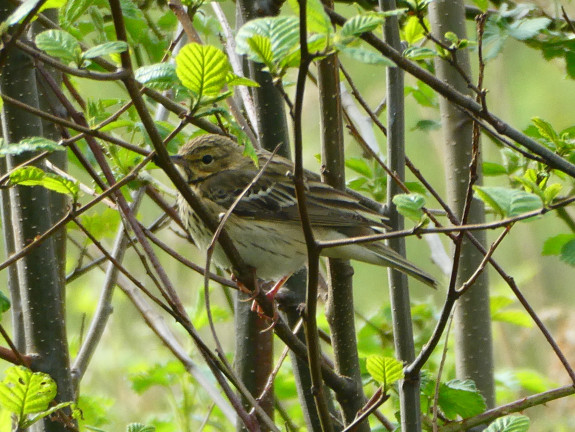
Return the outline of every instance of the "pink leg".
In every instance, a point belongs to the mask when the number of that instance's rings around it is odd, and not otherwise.
[[[288,279],[291,275],[282,278],[278,281],[275,284],[266,294],[266,297],[273,303],[274,300],[277,293]],[[257,312],[260,317],[265,316],[262,309],[254,299],[252,305],[251,310]],[[272,319],[275,321],[277,314],[275,311],[275,304],[274,307],[274,316]]]

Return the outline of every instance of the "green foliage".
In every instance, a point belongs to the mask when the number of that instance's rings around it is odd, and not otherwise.
[[[423,210],[422,210],[425,205],[425,197],[419,194],[398,194],[393,197],[393,202],[396,206],[399,213],[404,216],[412,220],[418,224],[424,216]]]
[[[58,58],[65,64],[73,63],[80,68],[87,66],[86,61],[97,57],[119,53],[127,50],[128,46],[125,42],[121,41],[106,42],[95,46],[83,52],[81,48],[80,43],[72,34],[62,30],[47,30],[37,35],[35,41],[37,46],[48,54]]]
[[[246,78],[237,77],[232,71],[226,55],[218,48],[214,46],[192,43],[183,47],[177,55],[175,73],[182,83],[190,92],[194,100],[194,110],[201,105],[213,103],[229,96],[230,92],[221,93],[226,85],[245,85],[258,86],[254,82]],[[160,79],[172,78],[169,68],[165,67],[149,69],[144,71],[148,78],[157,82]]]
[[[5,145],[0,138],[0,157],[8,155],[19,155],[29,151],[36,152],[42,152],[46,151],[50,152],[57,151],[62,151],[66,149],[57,142],[41,137],[32,137],[21,140],[18,144]]]
[[[9,310],[11,306],[11,303],[9,298],[1,291],[0,292],[0,314],[1,314]]]
[[[373,379],[382,385],[385,392],[397,381],[403,378],[403,363],[394,358],[390,357],[385,357],[378,355],[372,355],[367,358],[366,365],[367,370]]]
[[[521,415],[512,415],[499,418],[490,424],[488,428],[484,432],[525,432],[529,429],[530,421],[528,417]]]
[[[10,181],[11,185],[33,186],[41,186],[53,191],[71,196],[76,201],[79,195],[80,190],[77,182],[74,182],[56,174],[48,173],[39,168],[31,166],[26,166],[16,169],[10,173]]]
[[[494,213],[502,217],[515,217],[525,213],[539,209],[543,207],[543,203],[541,199],[538,195],[515,189],[502,187],[486,187],[474,186],[474,190],[478,198],[490,206]]]
[[[38,421],[60,409],[70,406],[72,402],[61,403],[49,408],[49,405],[56,395],[57,391],[56,384],[49,375],[39,372],[33,372],[22,366],[12,366],[6,370],[4,379],[0,385],[0,404],[15,415],[19,429],[26,429]]]
[[[533,326],[532,320],[524,309],[507,308],[514,303],[513,299],[503,296],[490,296],[490,305],[491,317],[493,321],[503,322],[523,327],[530,328]]]
[[[445,417],[450,420],[455,420],[458,416],[464,418],[470,417],[482,413],[486,408],[485,401],[476,387],[475,383],[471,380],[459,380],[455,379],[447,382],[443,382],[439,385],[438,406]],[[427,406],[431,407],[435,399],[436,385],[436,381],[425,375],[422,381],[422,395],[427,398]]]

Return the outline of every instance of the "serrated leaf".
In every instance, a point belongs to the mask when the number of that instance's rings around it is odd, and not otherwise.
[[[46,173],[39,168],[31,166],[26,166],[13,171],[10,175],[10,181],[11,185],[33,186],[41,186],[53,191],[64,194],[70,195],[75,198],[79,195],[79,187],[77,183],[64,178],[56,174]]]
[[[543,204],[539,196],[521,190],[499,187],[483,187],[475,186],[474,189],[478,198],[485,202],[498,214],[503,217],[513,217],[534,210],[541,208]]]
[[[265,64],[272,73],[275,71],[274,62],[274,55],[273,55],[271,42],[269,38],[258,34],[256,34],[247,39],[247,43],[251,50],[252,60],[261,63]]]
[[[422,209],[425,204],[425,199],[422,195],[418,194],[398,194],[393,197],[392,201],[396,206],[399,213],[404,216],[416,222],[420,221],[424,214]]]
[[[30,151],[37,152],[50,151],[48,152],[57,151],[62,151],[66,149],[56,142],[42,137],[32,137],[21,140],[18,144],[13,144],[4,146],[0,146],[0,156],[13,155],[18,155]]]
[[[176,85],[179,85],[179,80],[176,73],[176,66],[172,63],[159,63],[145,66],[138,68],[135,72],[135,78],[142,84],[156,88],[160,87],[165,89],[172,88]]]
[[[125,52],[128,48],[128,44],[123,41],[114,41],[110,42],[107,42],[96,46],[89,49],[82,54],[82,58],[89,59],[111,54]]]
[[[150,426],[139,423],[132,423],[127,426],[127,432],[153,432],[157,429],[154,426]]]
[[[486,408],[485,401],[472,380],[452,380],[440,385],[438,402],[441,409],[447,418],[452,420],[459,416],[464,418],[473,416],[483,412]]]
[[[533,124],[537,129],[541,137],[545,138],[554,143],[558,140],[558,136],[552,125],[548,122],[538,117],[533,117],[531,120]]]
[[[357,61],[367,64],[379,65],[391,67],[396,67],[395,63],[389,59],[378,52],[374,51],[362,46],[358,47],[354,47],[339,45],[337,47],[339,51]]]
[[[219,49],[214,46],[191,43],[182,48],[176,57],[176,73],[184,85],[198,97],[207,96],[217,96],[226,84],[226,77],[230,67],[226,55]]]
[[[560,259],[566,263],[572,266],[575,266],[575,240],[571,240],[567,242],[566,242],[561,249]]]
[[[386,390],[395,382],[403,378],[404,375],[402,362],[392,357],[385,357],[378,355],[373,355],[368,357],[367,356],[366,367],[368,372],[374,380],[379,382],[384,388]]]
[[[274,65],[279,65],[282,60],[291,52],[295,50],[299,47],[299,21],[296,17],[290,16],[285,16],[281,17],[269,17],[252,20],[240,28],[236,37],[237,49],[237,53],[246,55],[252,60],[262,63],[249,45],[248,40],[256,35],[259,35],[270,40],[272,54],[271,61]]]
[[[48,409],[49,403],[55,398],[57,391],[56,384],[49,375],[39,372],[34,372],[22,366],[13,366],[6,370],[4,379],[0,385],[0,403],[8,410],[21,416],[42,412]]]
[[[530,425],[530,421],[528,417],[521,415],[514,415],[502,417],[497,419],[489,425],[490,426],[483,431],[485,432],[524,432],[528,431]]]
[[[558,234],[560,235],[552,236],[545,240],[542,251],[542,255],[561,255],[561,250],[565,244],[571,241],[575,240],[575,234]]]
[[[48,30],[36,35],[35,42],[38,48],[50,55],[61,59],[64,64],[77,61],[81,52],[80,44],[76,38],[66,31],[60,30]]]
[[[347,38],[351,37],[353,38],[357,37],[366,32],[371,32],[384,23],[384,19],[381,15],[374,13],[368,13],[366,14],[358,15],[351,18],[346,21],[343,26],[340,33],[342,37]]]

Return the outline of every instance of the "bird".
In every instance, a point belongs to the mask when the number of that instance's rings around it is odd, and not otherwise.
[[[290,275],[304,267],[307,261],[307,248],[301,223],[293,178],[295,168],[292,161],[264,150],[256,149],[257,161],[244,154],[244,149],[230,138],[214,134],[205,134],[192,139],[180,148],[177,155],[171,157],[189,186],[211,214],[220,219],[256,176],[262,167],[272,158],[261,175],[237,203],[225,223],[225,229],[244,262],[255,270],[259,280],[278,282],[267,295],[272,297]],[[357,197],[323,183],[319,174],[304,170],[307,210],[315,238],[320,241],[339,240],[382,233],[388,228],[382,215],[362,205]],[[331,258],[350,259],[396,269],[432,287],[436,287],[436,280],[381,241],[322,248],[322,255]],[[202,221],[180,194],[177,199],[178,214],[197,246],[205,251],[213,239],[213,233]],[[223,249],[217,243],[212,258],[218,267],[231,271],[231,265]]]

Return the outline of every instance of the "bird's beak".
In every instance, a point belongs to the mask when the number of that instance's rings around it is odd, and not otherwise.
[[[170,158],[175,165],[184,166],[185,162],[185,161],[182,155],[172,155],[174,156],[170,156]]]

